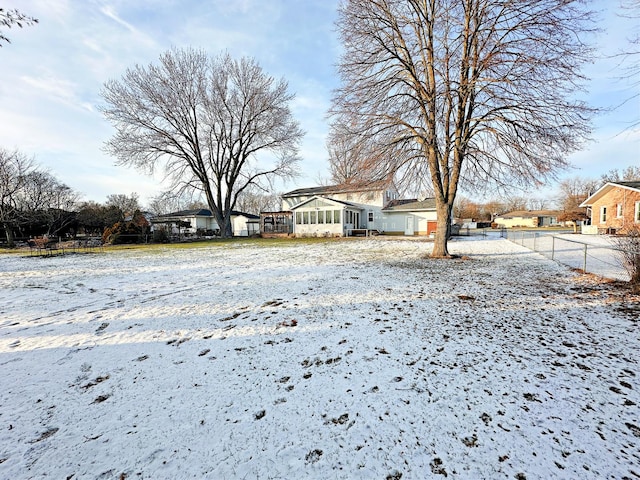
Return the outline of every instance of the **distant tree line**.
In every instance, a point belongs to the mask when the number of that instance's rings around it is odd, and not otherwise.
[[[485,202],[479,202],[463,196],[457,198],[454,208],[454,216],[458,218],[473,219],[479,221],[490,221],[497,215],[515,211],[538,210],[557,210],[562,213],[558,216],[558,221],[583,221],[588,219],[587,209],[580,206],[591,194],[608,182],[635,181],[640,181],[640,166],[629,166],[623,169],[613,169],[603,174],[597,179],[577,176],[565,179],[559,183],[557,195],[553,198],[536,198],[517,196],[490,200]]]
[[[11,248],[18,242],[34,237],[67,238],[81,235],[102,237],[106,230],[111,229],[110,235],[124,231],[133,233],[129,223],[136,225],[135,233],[141,235],[148,227],[148,223],[142,222],[137,194],[126,195],[120,194],[109,195],[105,204],[89,201],[81,201],[81,195],[59,180],[51,173],[37,165],[34,160],[18,150],[12,151],[0,148],[0,224],[5,242]]]
[[[51,173],[37,165],[34,160],[18,150],[11,151],[0,147],[0,242],[12,247],[18,242],[37,237],[62,238],[74,238],[78,236],[99,237],[106,243],[136,243],[148,238],[150,231],[148,216],[172,213],[183,210],[205,209],[209,206],[198,197],[195,191],[191,196],[185,193],[163,192],[152,198],[145,214],[136,193],[107,195],[105,203],[81,200],[81,195],[59,180]],[[257,188],[248,188],[237,197],[236,208],[247,213],[258,214],[262,211],[277,211],[280,207],[280,196]]]

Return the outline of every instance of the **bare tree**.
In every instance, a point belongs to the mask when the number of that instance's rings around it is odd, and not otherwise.
[[[15,244],[15,234],[24,235],[29,232],[39,235],[44,234],[56,235],[68,228],[75,222],[75,210],[78,198],[78,194],[69,187],[61,182],[52,174],[38,167],[33,160],[17,150],[11,151],[0,148],[0,223],[3,227],[7,243],[12,248]]]
[[[84,230],[84,234],[95,235],[102,235],[105,229],[123,220],[122,212],[117,206],[106,206],[92,201],[82,203],[77,209],[77,216],[78,228]]]
[[[528,207],[532,210],[542,210],[547,209],[549,205],[549,201],[547,198],[537,197],[531,197],[533,198],[529,198],[528,203],[527,201]]]
[[[22,226],[38,229],[38,224],[46,230],[40,232],[48,236],[59,235],[70,228],[76,221],[76,211],[78,206],[79,194],[60,181],[52,174],[46,170],[36,169],[26,175],[21,189],[17,196],[17,205],[20,212],[20,222]]]
[[[621,171],[615,168],[610,170],[601,176],[601,183],[604,184],[608,182],[633,181],[640,181],[640,166],[629,166]]]
[[[569,221],[574,223],[574,231],[577,231],[578,222],[588,220],[588,213],[586,208],[579,205],[594,192],[598,186],[598,181],[579,177],[574,177],[563,180],[559,186],[560,190],[560,194],[558,198],[558,203],[562,212],[558,217],[559,221],[565,222]]]
[[[9,151],[0,147],[0,223],[4,230],[7,243],[9,247],[15,247],[14,233],[14,229],[18,227],[20,211],[19,204],[19,197],[25,185],[27,176],[34,171],[34,162],[24,154],[16,150]]]
[[[344,130],[347,128],[338,123],[333,125],[327,139],[327,150],[329,154],[330,181],[336,184],[350,183],[362,174],[362,158],[357,143],[353,141],[354,137]]]
[[[106,207],[114,207],[120,210],[123,217],[119,220],[123,220],[127,217],[133,216],[133,214],[141,209],[139,201],[139,197],[136,192],[132,192],[130,195],[122,194],[111,194],[106,197]]]
[[[327,150],[329,154],[330,181],[335,184],[352,184],[365,183],[376,180],[382,176],[388,175],[384,172],[376,171],[380,163],[375,161],[374,150],[368,147],[364,137],[354,135],[349,126],[350,121],[343,119],[336,119],[331,126],[327,141]]]
[[[480,220],[482,216],[481,208],[480,204],[468,198],[462,196],[458,196],[456,200],[454,206],[454,216],[459,219],[469,219]]]
[[[166,191],[160,193],[151,199],[151,201],[148,207],[155,215],[159,215],[171,213],[187,209],[190,203],[193,202],[193,198],[186,195],[181,195],[173,191]]]
[[[343,0],[339,9],[338,30],[345,47],[339,66],[342,84],[334,99],[333,114],[354,119],[353,130],[375,148],[387,171],[406,176],[429,179],[435,194],[438,224],[432,257],[448,257],[447,243],[450,231],[452,209],[459,185],[479,185],[490,181],[506,186],[524,186],[541,183],[567,165],[566,156],[579,148],[589,132],[589,119],[592,109],[574,98],[584,80],[580,68],[591,56],[584,36],[590,29],[592,18],[583,1],[530,0]]]
[[[172,191],[196,190],[202,192],[220,227],[222,236],[231,236],[230,215],[240,194],[251,185],[266,185],[276,177],[287,179],[297,174],[298,145],[303,135],[288,106],[294,96],[288,92],[287,82],[268,76],[254,60],[246,58],[236,61],[226,54],[211,59],[203,51],[174,49],[161,55],[159,64],[129,68],[120,81],[110,81],[105,84],[102,95],[107,104],[101,110],[116,129],[116,134],[106,143],[106,151],[115,156],[120,164],[136,167],[149,173],[161,167],[172,181]]]
[[[628,39],[628,45],[621,54],[624,65],[624,75],[631,80],[631,86],[634,92],[627,101],[635,100],[639,97],[638,88],[640,85],[640,29],[638,26],[638,20],[640,20],[640,0],[624,0],[621,2],[622,12],[622,16],[632,19],[636,21],[636,26],[632,37]],[[640,122],[640,117],[636,116],[630,127],[636,127]]]
[[[16,9],[10,10],[6,10],[0,7],[0,27],[4,27],[11,28],[14,24],[20,28],[24,25],[29,26],[38,23],[38,19],[26,15]],[[0,30],[0,47],[2,47],[4,42],[11,43],[9,38]]]
[[[254,214],[258,214],[264,211],[278,211],[281,207],[281,199],[279,195],[272,193],[262,191],[255,188],[248,188],[239,195],[237,200],[236,209],[242,212]]]

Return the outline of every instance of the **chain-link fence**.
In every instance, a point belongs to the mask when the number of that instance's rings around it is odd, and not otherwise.
[[[618,280],[629,281],[630,277],[628,271],[624,268],[622,254],[619,246],[609,236],[588,236],[572,234],[552,234],[543,232],[523,231],[508,231],[506,236],[509,240],[539,253],[553,260],[568,266],[604,277]]]

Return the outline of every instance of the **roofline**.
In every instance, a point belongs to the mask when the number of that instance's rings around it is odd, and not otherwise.
[[[533,210],[529,211],[521,210],[517,210],[515,211],[509,212],[502,214],[496,216],[495,218],[523,218],[532,217],[551,216],[555,216],[559,215],[564,212],[557,210]]]
[[[186,210],[175,212],[155,216],[153,219],[179,219],[187,217],[216,218],[211,209],[194,209],[192,210]],[[235,210],[230,211],[230,216],[244,216],[248,218],[252,218],[256,219],[260,218],[259,215],[252,214]],[[201,214],[203,211],[208,213]]]
[[[315,195],[310,198],[303,201],[291,207],[290,212],[314,200],[320,199],[321,200],[327,200],[344,206],[361,210],[364,210],[365,208],[353,203],[339,200],[330,197],[326,197]]]
[[[403,206],[397,206],[395,207],[382,208],[383,213],[384,212],[408,212],[431,211],[435,211],[438,209],[435,207],[426,207],[410,208],[406,208]]]
[[[372,191],[385,190],[394,182],[380,180],[368,183],[362,183],[346,184],[323,186],[301,188],[287,192],[282,194],[281,197],[285,198],[303,195],[314,195],[312,196],[323,195],[345,193],[353,192]]]
[[[616,187],[625,189],[637,192],[640,192],[640,188],[633,187],[629,185],[625,185],[625,183],[633,183],[631,182],[608,182],[597,190],[578,206],[584,208],[591,206],[595,201],[594,199],[600,196],[605,193],[612,188]]]
[[[419,211],[428,212],[437,211],[437,206],[434,202],[434,206],[414,206],[417,204],[424,203],[428,200],[435,201],[435,198],[431,197],[423,200],[416,200],[411,202],[403,203],[396,205],[386,206],[382,208],[382,212],[421,212]]]

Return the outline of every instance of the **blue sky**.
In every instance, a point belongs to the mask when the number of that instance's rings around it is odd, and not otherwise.
[[[296,98],[291,107],[306,133],[301,150],[303,176],[284,186],[284,190],[315,185],[319,176],[327,176],[328,167],[325,140],[328,129],[326,118],[332,90],[339,85],[335,69],[340,49],[334,25],[338,0],[54,0],[2,1],[3,8],[16,8],[40,20],[36,26],[4,31],[13,43],[0,48],[0,146],[10,149],[17,148],[29,155],[88,200],[104,201],[108,194],[137,192],[144,204],[163,189],[159,178],[148,177],[131,169],[114,165],[114,160],[103,153],[101,147],[114,131],[96,108],[101,102],[99,91],[107,79],[119,79],[128,66],[155,62],[160,54],[173,46],[202,48],[214,55],[226,50],[236,57],[253,56],[270,75],[286,78]],[[628,128],[640,115],[640,99],[636,98],[617,109],[595,119],[592,143],[569,158],[575,168],[562,176],[598,177],[610,169],[640,164],[640,127]],[[595,58],[588,71],[592,79],[587,100],[596,107],[613,107],[636,94],[629,80],[619,80],[619,59]],[[614,54],[627,45],[626,39],[631,35],[632,22],[616,16],[618,0],[603,0],[594,3],[603,8],[603,33],[598,39],[601,56]],[[555,185],[549,185],[546,190],[535,192],[535,196],[550,195]]]

